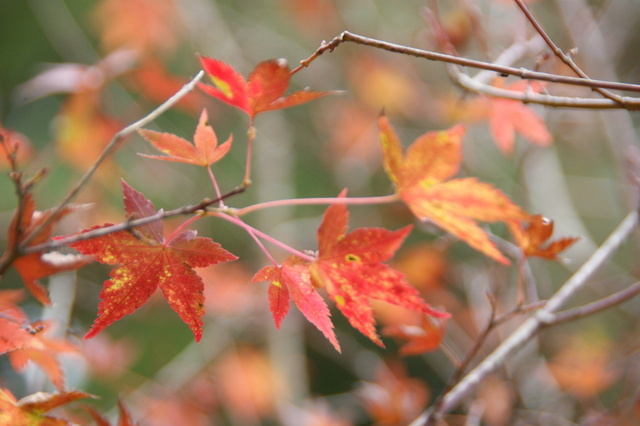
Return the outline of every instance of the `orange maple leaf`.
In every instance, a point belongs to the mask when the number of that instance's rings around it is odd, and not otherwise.
[[[73,423],[64,419],[47,415],[45,413],[53,409],[74,401],[85,398],[96,398],[95,396],[79,391],[72,391],[53,393],[39,392],[17,400],[13,394],[7,389],[0,388],[0,424],[5,425],[51,426],[59,426],[72,425]]]
[[[228,152],[231,146],[232,140],[232,136],[229,137],[227,141],[218,146],[218,139],[213,129],[208,123],[208,115],[206,109],[203,109],[194,135],[194,145],[182,138],[170,133],[162,133],[145,129],[139,129],[138,131],[142,137],[149,141],[155,148],[168,155],[166,156],[159,156],[140,154],[145,157],[161,160],[179,162],[207,167],[223,158]]]
[[[70,352],[78,350],[72,345],[62,340],[46,338],[46,332],[49,328],[49,322],[43,321],[38,321],[30,323],[28,317],[16,303],[22,299],[22,291],[13,290],[0,291],[0,355],[7,353],[12,367],[17,371],[22,370],[30,360],[40,367],[58,389],[62,389],[64,384],[64,375],[56,357],[62,352]]]
[[[98,317],[85,338],[91,338],[112,323],[133,312],[145,303],[159,287],[171,307],[192,330],[197,341],[201,340],[204,309],[203,282],[193,269],[238,259],[209,238],[196,237],[196,232],[192,230],[183,231],[165,240],[161,222],[157,221],[137,228],[132,232],[122,231],[87,240],[69,244],[82,253],[91,256],[100,263],[121,265],[111,272],[111,279],[105,281],[98,310]],[[157,212],[152,203],[141,194],[122,181],[125,209],[130,219],[147,217]],[[90,230],[110,226],[106,225],[92,227]]]
[[[37,321],[30,324],[26,324],[21,327],[22,335],[18,340],[21,346],[8,352],[9,360],[13,368],[17,371],[23,370],[29,362],[33,362],[41,368],[57,389],[64,389],[64,373],[57,359],[58,355],[63,352],[76,352],[77,348],[64,340],[54,339],[46,337],[46,330],[51,328],[50,322],[46,321]]]
[[[535,256],[545,258],[551,260],[558,260],[558,254],[565,250],[581,238],[577,237],[563,237],[556,240],[548,241],[553,233],[554,225],[553,221],[540,215],[534,215],[527,224],[525,228],[521,222],[510,221],[508,224],[509,229],[513,236],[516,243],[522,250],[525,256]]]
[[[311,263],[310,267],[312,283],[316,287],[325,287],[338,308],[354,327],[377,344],[384,347],[375,330],[375,319],[369,299],[377,299],[418,311],[440,318],[447,318],[449,314],[435,310],[423,301],[417,290],[409,285],[403,274],[382,263],[391,258],[411,231],[411,225],[394,232],[380,228],[359,228],[347,234],[348,210],[344,204],[335,204],[328,207],[318,231],[318,239],[319,247],[317,260]]]
[[[37,300],[46,305],[51,304],[46,289],[39,284],[37,280],[60,272],[77,269],[92,260],[84,256],[55,252],[36,252],[20,256],[12,263],[24,282],[25,286]],[[9,226],[8,233],[8,248],[5,257],[17,247],[43,223],[49,219],[54,212],[50,210],[44,211],[36,211],[34,202],[30,193],[23,198],[21,208],[17,210]],[[45,243],[51,238],[55,224],[77,207],[67,206],[61,210],[57,217],[33,238],[29,246]]]
[[[520,101],[500,98],[492,98],[490,102],[489,125],[491,133],[499,149],[505,154],[510,154],[513,150],[515,139],[515,134],[519,133],[525,138],[538,145],[545,146],[550,144],[552,140],[552,136],[549,132],[544,122],[531,108]],[[517,92],[523,92],[526,90],[530,90],[534,92],[539,92],[542,88],[541,83],[530,82],[522,80],[511,84],[505,89]]]
[[[527,219],[530,215],[513,203],[501,192],[490,185],[471,178],[449,179],[458,172],[462,158],[461,142],[466,129],[461,125],[457,125],[447,131],[429,132],[421,136],[403,153],[399,138],[385,116],[381,116],[379,122],[384,164],[387,174],[394,184],[400,197],[420,220],[430,220],[476,249],[506,265],[509,261],[503,256],[485,232],[477,225],[476,220],[492,222]]]
[[[273,59],[259,63],[249,76],[247,81],[229,65],[219,60],[202,56],[198,56],[203,69],[208,75],[213,85],[199,84],[200,88],[207,94],[233,106],[243,111],[252,118],[262,112],[292,107],[324,96],[334,92],[316,92],[308,90],[303,90],[284,96],[289,84],[291,74],[285,59]]]
[[[308,263],[292,255],[279,267],[267,266],[256,273],[253,279],[254,282],[269,281],[269,299],[270,307],[277,328],[279,329],[281,322],[288,312],[291,299],[307,319],[318,328],[333,345],[339,353],[341,350],[333,329],[333,325],[330,319],[330,312],[325,302],[312,286]]]

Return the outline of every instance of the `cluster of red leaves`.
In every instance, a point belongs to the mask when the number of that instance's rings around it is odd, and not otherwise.
[[[105,281],[98,310],[98,317],[85,338],[90,338],[112,323],[133,312],[146,303],[153,293],[159,288],[171,307],[192,330],[198,342],[202,335],[204,307],[203,282],[192,268],[201,268],[217,263],[235,260],[235,256],[210,239],[196,236],[196,231],[186,230],[164,239],[161,221],[156,221],[130,231],[121,231],[70,244],[81,253],[92,256],[97,262],[120,265],[111,272],[111,279]],[[125,210],[129,219],[139,219],[155,214],[156,210],[152,203],[141,194],[122,181]],[[112,224],[104,224],[85,231],[107,227]]]
[[[315,261],[309,262],[293,257],[279,267],[271,266],[265,267],[255,275],[254,281],[269,281],[269,301],[277,327],[288,312],[290,297],[305,316],[329,339],[336,349],[340,348],[334,333],[327,306],[315,290],[324,287],[336,305],[354,327],[377,344],[384,347],[375,330],[374,313],[368,299],[378,299],[440,318],[447,318],[448,314],[433,309],[423,301],[416,290],[407,283],[404,275],[382,263],[392,257],[411,230],[411,226],[395,231],[378,228],[360,228],[347,234],[348,210],[344,204],[335,204],[328,207],[318,230],[318,255]]]

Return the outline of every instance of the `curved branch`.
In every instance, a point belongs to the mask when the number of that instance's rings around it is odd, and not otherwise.
[[[332,51],[344,42],[351,42],[380,49],[425,59],[495,72],[506,76],[511,75],[526,79],[581,86],[585,87],[640,92],[640,85],[558,75],[518,68],[419,49],[409,47],[362,36],[345,31],[329,42],[325,42],[307,59],[300,61],[300,65],[291,72],[294,73],[307,66],[326,51]],[[571,98],[537,94],[524,94],[497,88],[487,89],[491,87],[480,83],[464,80],[463,84],[469,84],[469,90],[477,91],[494,96],[557,107],[610,109],[615,108],[622,108],[631,110],[640,109],[640,99],[631,97],[621,97],[615,101],[609,99]]]

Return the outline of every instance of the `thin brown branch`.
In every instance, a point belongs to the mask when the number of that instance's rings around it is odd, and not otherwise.
[[[592,315],[620,304],[632,298],[640,293],[640,281],[633,284],[625,289],[593,302],[578,307],[563,311],[549,317],[543,325],[547,326],[555,325],[583,318]]]
[[[629,237],[636,228],[639,215],[637,210],[632,210],[594,253],[546,303],[542,308],[538,310],[506,339],[488,356],[472,370],[455,386],[444,396],[438,410],[431,408],[426,411],[413,422],[411,426],[424,425],[456,407],[475,387],[478,383],[504,363],[504,361],[538,333],[542,327],[554,319],[557,311],[571,298],[585,286],[591,276],[604,265],[607,261]]]
[[[574,62],[570,55],[564,53],[549,36],[523,2],[522,0],[515,0],[516,3],[536,31],[542,38],[554,54],[557,57],[566,65],[570,68],[580,77],[586,79],[590,79],[586,73]],[[593,89],[603,96],[617,103],[622,104],[623,102],[622,97],[600,87]]]
[[[594,88],[640,92],[640,85],[557,75],[476,60],[404,46],[362,36],[345,31],[329,42],[323,42],[319,48],[308,58],[300,62],[300,66],[292,71],[296,72],[310,64],[327,51],[331,52],[344,42],[350,42],[410,56],[494,72],[506,76],[511,75],[526,79],[536,80]],[[469,76],[460,83],[468,86],[469,90],[485,93],[490,96],[494,96],[521,101],[527,103],[536,103],[556,107],[562,107],[596,109],[640,109],[640,99],[631,97],[620,97],[620,102],[607,99],[600,99],[569,97],[562,97],[540,94],[516,92],[504,89],[496,88],[475,82]]]
[[[143,126],[151,122],[169,109],[177,102],[196,87],[197,84],[202,78],[205,72],[201,70],[190,82],[186,84],[170,98],[146,116],[116,133],[95,162],[79,180],[59,204],[53,209],[53,213],[28,237],[22,242],[22,247],[26,247],[43,229],[57,219],[58,216],[63,209],[81,190],[93,176],[96,171],[116,148],[121,140]]]
[[[197,204],[185,206],[168,211],[160,210],[153,215],[145,217],[140,219],[132,220],[118,224],[96,229],[45,243],[27,247],[21,252],[26,253],[38,252],[55,249],[64,246],[80,241],[86,240],[99,237],[116,232],[129,230],[149,223],[180,215],[197,214],[205,212],[208,207],[220,201],[245,191],[246,186],[242,185],[214,199],[205,199]]]

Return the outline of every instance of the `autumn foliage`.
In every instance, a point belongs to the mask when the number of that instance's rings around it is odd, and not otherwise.
[[[582,68],[589,58],[562,52],[535,18],[546,2],[484,0],[472,7],[464,2],[415,6],[376,2],[376,11],[358,10],[358,24],[395,42],[350,33],[324,34],[354,24],[352,7],[333,0],[279,0],[273,5],[190,4],[169,0],[91,0],[82,12],[58,10],[54,16],[67,20],[58,32],[36,6],[15,4],[13,13],[0,11],[0,23],[31,9],[51,45],[51,54],[75,52],[40,71],[15,51],[0,60],[36,75],[9,82],[12,96],[2,94],[0,116],[0,225],[6,232],[0,244],[0,351],[0,426],[99,425],[325,425],[548,424],[551,418],[577,424],[635,424],[640,418],[634,362],[637,339],[624,325],[638,321],[633,306],[618,307],[640,293],[633,247],[640,157],[634,150],[631,113],[640,108],[639,86],[589,78]],[[578,109],[618,109],[614,120],[594,120]],[[556,32],[569,31],[573,24],[559,14]],[[595,325],[559,326],[591,316]],[[503,24],[500,31],[489,24],[488,11]],[[292,68],[281,55],[301,62]],[[511,22],[526,23],[526,32]]]

